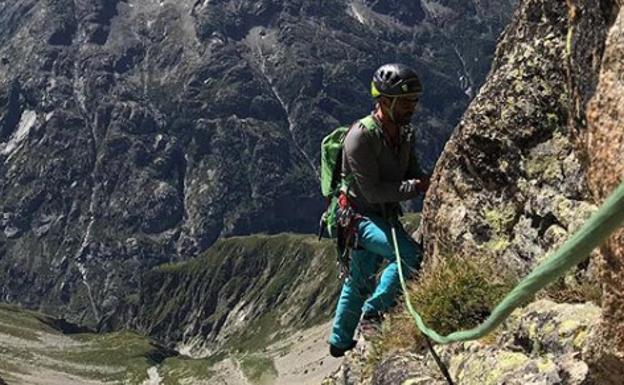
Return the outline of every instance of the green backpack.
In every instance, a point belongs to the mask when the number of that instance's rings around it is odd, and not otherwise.
[[[340,126],[323,138],[321,145],[321,164],[320,173],[321,191],[326,200],[326,208],[321,217],[319,232],[319,240],[322,236],[325,230],[329,237],[333,238],[337,236],[337,218],[338,198],[341,191],[346,191],[348,187],[347,180],[348,176],[342,176],[342,149],[345,138],[351,126]],[[377,129],[377,122],[370,116],[360,119],[360,123],[369,131],[373,131]]]

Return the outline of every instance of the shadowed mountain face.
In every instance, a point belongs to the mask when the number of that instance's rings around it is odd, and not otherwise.
[[[497,36],[507,21],[513,2],[385,1],[212,1],[26,0],[0,2],[0,267],[0,299],[68,316],[75,321],[95,324],[112,311],[123,296],[140,288],[139,273],[162,263],[189,258],[208,248],[218,237],[259,232],[314,232],[321,205],[316,178],[319,141],[326,133],[367,113],[372,105],[367,93],[372,72],[385,61],[399,61],[411,64],[421,73],[426,92],[417,120],[423,163],[430,168],[457,120],[486,75]]]

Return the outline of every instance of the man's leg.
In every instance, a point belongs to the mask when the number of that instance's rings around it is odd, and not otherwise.
[[[367,297],[372,293],[375,287],[375,279],[376,273],[382,258],[365,250],[353,250],[350,266],[350,275],[345,281],[343,285],[340,297],[338,301],[331,335],[329,339],[329,343],[337,348],[346,350],[353,346],[353,337],[361,316],[362,306]]]
[[[390,224],[386,221],[379,217],[371,216],[368,221],[362,221],[359,228],[360,234],[360,241],[363,247],[371,252],[382,256],[390,261],[384,270],[373,294],[366,302],[363,307],[364,313],[372,315],[385,312],[394,306],[400,290],[400,282]],[[402,264],[403,275],[407,278],[419,268],[422,257],[420,248],[404,230],[401,226],[396,226],[396,233]]]

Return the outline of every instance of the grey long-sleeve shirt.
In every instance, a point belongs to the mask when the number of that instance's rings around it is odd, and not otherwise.
[[[399,206],[398,202],[414,198],[418,195],[417,191],[410,193],[404,193],[399,190],[402,181],[423,176],[413,149],[414,134],[410,132],[401,132],[400,146],[397,153],[386,140],[379,122],[375,120],[377,127],[373,130],[369,130],[359,120],[352,126],[346,135],[343,148],[342,172],[347,181],[349,196],[357,211],[364,215],[372,214],[379,215],[384,215],[383,204],[388,215],[397,211]]]

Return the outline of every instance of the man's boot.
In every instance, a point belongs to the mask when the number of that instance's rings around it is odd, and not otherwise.
[[[344,348],[339,348],[331,344],[330,345],[330,354],[332,357],[336,357],[336,358],[344,356],[345,352],[350,350],[354,348],[355,347],[357,343],[356,341],[352,341],[350,345],[348,347]]]

